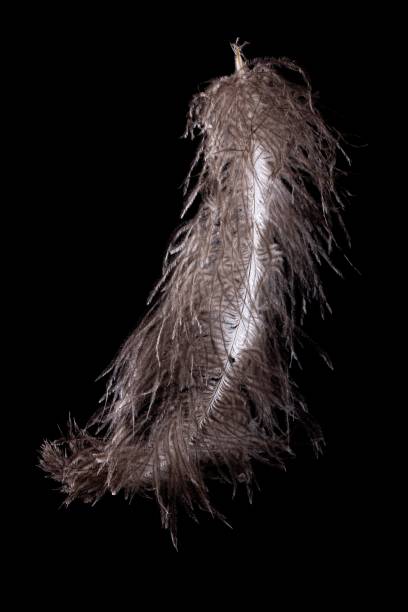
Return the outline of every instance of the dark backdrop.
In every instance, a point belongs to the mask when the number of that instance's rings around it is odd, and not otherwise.
[[[302,354],[303,371],[296,374],[312,413],[318,418],[326,437],[326,450],[318,459],[300,436],[296,458],[288,463],[286,472],[258,469],[259,490],[251,507],[241,491],[233,502],[228,488],[214,488],[214,495],[233,526],[232,530],[202,514],[199,526],[182,517],[179,526],[179,554],[222,559],[232,553],[245,561],[261,554],[298,566],[310,557],[330,562],[342,552],[354,564],[370,540],[364,507],[370,480],[368,441],[369,406],[365,394],[367,379],[362,365],[367,357],[367,249],[369,229],[367,225],[370,110],[368,65],[371,52],[363,16],[345,15],[335,9],[330,14],[282,14],[269,8],[256,17],[224,18],[222,26],[220,16],[181,15],[157,7],[157,16],[97,10],[24,15],[24,40],[19,78],[20,150],[26,169],[16,188],[17,213],[24,220],[20,230],[25,253],[22,311],[26,341],[27,385],[19,391],[28,397],[22,427],[29,456],[24,485],[23,525],[34,565],[39,558],[49,572],[58,559],[88,560],[108,566],[128,553],[137,572],[143,560],[175,558],[169,536],[160,528],[158,511],[153,503],[138,499],[129,504],[121,496],[105,498],[93,507],[75,503],[67,509],[61,507],[62,497],[36,467],[38,448],[44,438],[55,439],[71,414],[82,425],[94,411],[105,386],[96,380],[143,314],[148,293],[160,275],[162,257],[171,232],[178,223],[182,202],[182,185],[196,145],[182,138],[189,99],[207,80],[233,72],[233,54],[228,44],[238,37],[251,43],[244,49],[247,57],[287,56],[304,67],[318,96],[315,102],[329,122],[344,134],[353,164],[343,186],[352,192],[345,217],[352,239],[351,259],[361,274],[343,262],[344,279],[323,271],[333,314],[322,323],[313,308],[305,323],[306,330],[330,355],[335,367],[331,372],[309,347]]]

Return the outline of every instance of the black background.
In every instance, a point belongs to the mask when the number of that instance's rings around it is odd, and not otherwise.
[[[85,577],[78,567],[101,566],[104,574],[129,555],[134,573],[148,562],[172,563],[175,557],[223,559],[232,555],[245,566],[263,555],[292,568],[328,564],[343,556],[355,568],[371,543],[371,529],[366,512],[368,491],[371,485],[370,424],[376,411],[366,394],[370,377],[363,365],[371,358],[370,331],[367,319],[370,221],[367,210],[373,195],[368,193],[372,112],[370,62],[374,51],[369,41],[367,16],[322,8],[314,14],[256,6],[257,15],[235,9],[222,18],[217,7],[192,14],[152,6],[150,14],[97,9],[22,14],[22,30],[14,44],[14,53],[21,57],[16,98],[16,148],[24,170],[16,184],[14,197],[24,255],[23,276],[18,275],[24,364],[31,364],[19,392],[25,399],[21,427],[28,455],[20,528],[31,564],[58,572],[59,563],[71,564],[75,589]],[[318,95],[315,102],[329,123],[344,133],[352,165],[342,186],[351,192],[345,218],[352,240],[351,260],[360,273],[343,261],[344,279],[322,270],[333,314],[322,322],[313,308],[305,323],[306,330],[329,354],[335,366],[332,372],[307,346],[302,357],[303,371],[296,374],[311,411],[318,419],[326,436],[326,450],[318,459],[300,437],[296,456],[282,473],[260,467],[258,474],[259,489],[251,506],[242,491],[231,502],[229,489],[214,487],[214,495],[233,530],[202,514],[199,526],[182,517],[179,526],[179,553],[174,552],[168,533],[161,529],[158,510],[151,501],[106,497],[93,507],[75,503],[66,510],[53,482],[46,480],[36,465],[41,441],[59,436],[58,426],[64,429],[69,413],[82,425],[93,412],[103,392],[103,383],[95,382],[143,314],[148,293],[160,275],[162,257],[172,230],[178,224],[182,203],[182,187],[196,144],[182,138],[189,100],[208,80],[234,71],[233,55],[229,45],[238,37],[251,43],[245,49],[246,57],[287,56],[305,68]]]

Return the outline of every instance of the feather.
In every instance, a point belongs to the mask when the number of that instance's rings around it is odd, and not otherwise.
[[[250,493],[254,462],[258,460],[280,465],[290,452],[289,426],[292,419],[306,420],[306,410],[289,376],[290,363],[295,354],[295,337],[298,319],[309,300],[318,299],[324,308],[327,304],[318,274],[321,261],[330,263],[334,218],[340,219],[341,202],[335,188],[336,153],[340,148],[338,135],[327,127],[313,104],[310,84],[301,69],[290,60],[245,60],[240,45],[234,45],[236,73],[212,81],[207,88],[192,99],[185,136],[199,134],[202,138],[186,182],[183,217],[190,216],[173,236],[164,259],[162,277],[151,294],[147,314],[123,346],[110,370],[104,405],[83,430],[71,422],[66,438],[42,444],[41,467],[61,484],[68,503],[77,497],[93,503],[106,492],[145,493],[156,495],[163,523],[175,535],[178,501],[194,515],[196,507],[218,514],[210,500],[208,479],[220,478],[234,484],[245,482]],[[199,175],[192,186],[193,171]]]

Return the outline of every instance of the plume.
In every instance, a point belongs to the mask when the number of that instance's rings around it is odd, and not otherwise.
[[[185,136],[199,134],[200,142],[186,182],[182,225],[174,234],[164,258],[162,277],[149,297],[147,313],[121,349],[110,370],[103,406],[83,429],[70,422],[66,438],[42,444],[40,466],[60,484],[68,503],[77,498],[95,503],[105,492],[154,495],[160,506],[162,521],[175,538],[177,509],[180,502],[194,516],[198,508],[217,514],[211,502],[209,484],[213,477],[233,484],[245,483],[251,496],[254,462],[263,461],[280,466],[290,453],[290,429],[294,420],[308,422],[307,411],[290,377],[290,363],[296,357],[295,340],[301,316],[310,300],[317,300],[323,309],[328,306],[318,274],[322,261],[330,264],[334,222],[340,219],[342,204],[335,187],[337,152],[341,149],[337,132],[328,128],[313,103],[310,83],[301,68],[287,59],[246,60],[238,43],[234,45],[236,73],[214,80],[191,101]],[[313,441],[319,442],[319,428],[309,427]]]

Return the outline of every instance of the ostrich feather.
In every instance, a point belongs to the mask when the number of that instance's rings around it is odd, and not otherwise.
[[[254,460],[281,464],[290,452],[290,422],[306,418],[306,410],[290,378],[290,363],[295,354],[295,335],[300,316],[311,299],[319,300],[323,308],[327,305],[319,277],[319,264],[330,261],[334,217],[340,217],[341,202],[335,190],[336,154],[340,148],[337,134],[328,128],[313,104],[311,87],[302,70],[290,60],[244,60],[240,46],[234,45],[236,73],[214,80],[191,100],[185,136],[199,134],[201,140],[186,183],[183,217],[190,216],[173,236],[164,259],[162,277],[149,298],[149,308],[143,320],[122,347],[111,369],[104,404],[84,429],[71,423],[66,438],[42,444],[41,467],[61,484],[68,503],[77,497],[93,503],[106,492],[153,493],[159,502],[163,524],[174,533],[178,501],[194,514],[196,506],[216,514],[210,499],[209,478],[216,477],[235,484],[245,482],[250,493]]]

